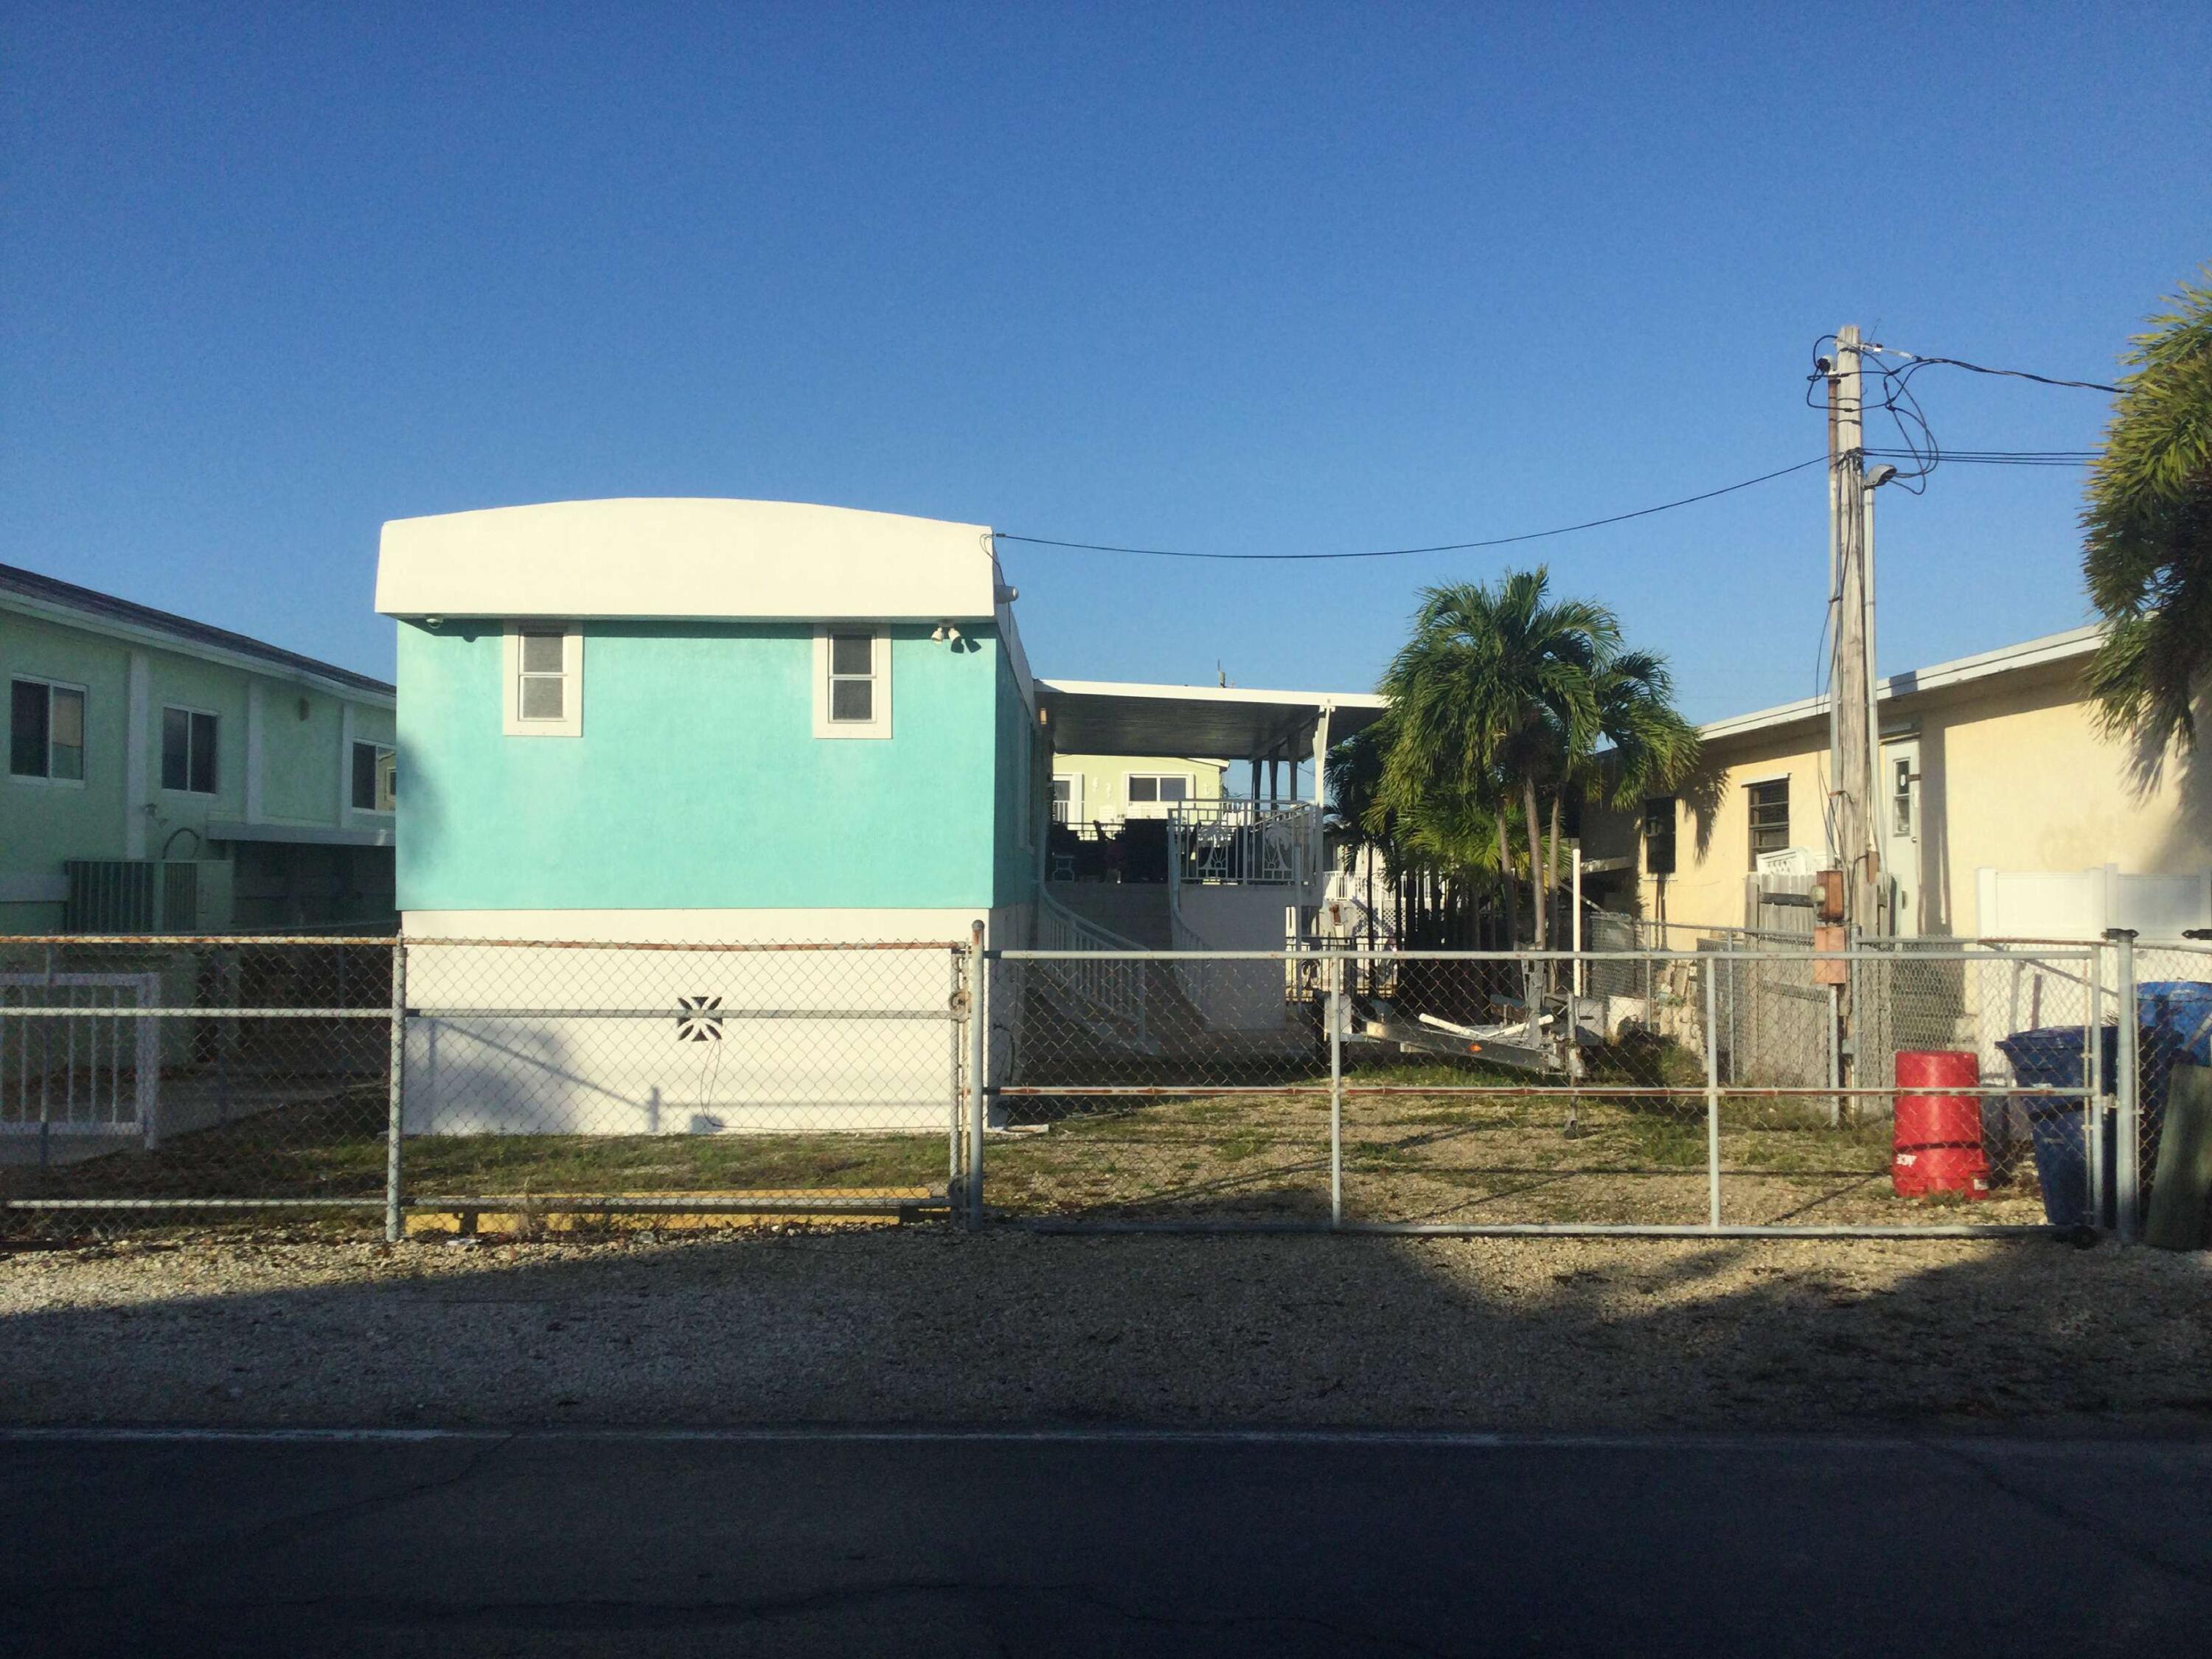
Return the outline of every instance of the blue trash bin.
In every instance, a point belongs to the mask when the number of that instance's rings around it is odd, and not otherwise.
[[[2087,1155],[2084,1128],[2084,1031],[2080,1026],[2036,1029],[2015,1033],[1997,1042],[2021,1085],[2074,1090],[2074,1093],[2029,1098],[2022,1103],[2028,1117],[2037,1170],[2047,1221],[2059,1226],[2097,1224],[2090,1209]],[[2109,1078],[2117,1056],[2117,1027],[2105,1027],[2100,1030],[2103,1075]],[[2110,1224],[2114,1149],[2109,1135],[2105,1144],[2106,1224]]]

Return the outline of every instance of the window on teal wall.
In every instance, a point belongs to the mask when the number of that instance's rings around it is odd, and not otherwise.
[[[167,706],[162,712],[161,786],[165,790],[205,794],[216,793],[218,773],[217,760],[218,719],[213,713]]]
[[[14,776],[60,782],[82,782],[84,778],[84,724],[85,695],[84,688],[19,677],[11,682],[9,771]]]
[[[812,732],[817,738],[886,740],[891,737],[892,698],[890,642],[888,629],[846,622],[816,623],[813,641]]]
[[[525,631],[520,638],[519,714],[525,720],[560,720],[565,718],[566,684],[563,633],[560,631]]]
[[[875,720],[874,638],[872,633],[832,633],[830,642],[830,718],[836,723],[867,723]]]

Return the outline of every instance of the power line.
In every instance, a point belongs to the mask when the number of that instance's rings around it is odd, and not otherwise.
[[[2076,467],[2091,465],[2099,458],[2096,451],[2009,452],[1999,451],[1956,451],[1945,449],[1939,452],[1942,462],[1999,465]],[[1922,459],[1922,453],[1908,448],[1869,447],[1862,452],[1869,458]]]
[[[2055,387],[2087,389],[2121,396],[2122,388],[2101,383],[2051,377],[2025,371],[1991,368],[1945,356],[1923,356],[1875,344],[1862,345],[1862,355],[1877,354],[1899,357],[1914,364],[1949,366],[1986,375],[2021,379]]]
[[[1829,457],[1823,455],[1711,490],[1634,511],[1562,526],[1502,537],[1429,546],[1334,552],[1270,553],[1225,553],[1138,547],[1040,538],[1006,532],[993,532],[997,540],[1070,550],[1182,559],[1234,562],[1299,562],[1388,558],[1485,549],[1556,537],[1636,520],[1723,495],[1827,463]]]

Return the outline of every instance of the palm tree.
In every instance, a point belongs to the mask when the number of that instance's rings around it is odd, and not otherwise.
[[[1566,788],[1553,794],[1551,851],[1551,884],[1557,889],[1560,803],[1570,789],[1620,810],[1632,809],[1648,797],[1673,790],[1696,769],[1701,750],[1698,731],[1673,706],[1673,679],[1663,658],[1649,651],[1622,650],[1601,659],[1594,676],[1594,697],[1598,716],[1594,728],[1573,734]]]
[[[1595,673],[1619,649],[1619,626],[1610,611],[1586,601],[1551,599],[1547,570],[1510,573],[1496,585],[1458,584],[1425,589],[1411,637],[1386,670],[1382,688],[1392,702],[1393,741],[1385,755],[1376,799],[1433,841],[1438,853],[1471,861],[1481,838],[1470,833],[1484,818],[1495,835],[1496,861],[1503,879],[1510,865],[1505,817],[1516,804],[1525,819],[1537,948],[1546,947],[1548,890],[1544,878],[1538,795],[1564,786],[1573,752],[1573,734],[1599,728]]]
[[[2183,285],[2170,313],[2152,319],[2154,331],[2137,337],[2125,361],[2133,364],[2092,476],[2082,522],[2087,535],[2083,566],[2091,597],[2111,629],[2087,677],[2109,732],[2133,736],[2146,756],[2160,758],[2177,738],[2185,750],[2195,750],[2193,702],[2212,683],[2212,265],[2203,286]]]

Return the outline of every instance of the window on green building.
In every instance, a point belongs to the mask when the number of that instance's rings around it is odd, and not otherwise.
[[[17,678],[11,682],[9,769],[11,775],[63,782],[82,782],[84,778],[85,689],[38,679]]]
[[[166,790],[208,794],[217,793],[217,716],[211,713],[171,706],[162,709],[161,787]]]
[[[356,742],[352,748],[350,804],[356,810],[389,813],[395,810],[396,799],[396,757],[392,748],[368,742]]]

